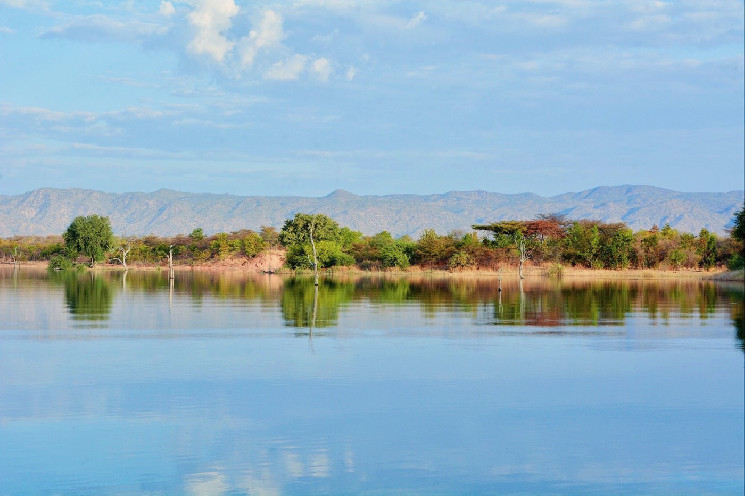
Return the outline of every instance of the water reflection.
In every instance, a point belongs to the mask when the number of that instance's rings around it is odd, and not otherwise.
[[[304,328],[329,327],[337,325],[340,309],[344,304],[348,304],[354,298],[356,290],[355,284],[347,281],[322,280],[316,288],[313,279],[297,278],[293,278],[285,280],[281,298],[281,307],[286,326]]]
[[[742,412],[743,287],[696,281],[601,281],[503,280],[501,293],[497,278],[349,277],[323,280],[317,290],[310,279],[230,273],[180,272],[171,285],[166,271],[93,272],[61,274],[23,271],[16,275],[0,270],[0,414],[0,479],[7,494],[738,494],[743,479]],[[306,340],[319,334],[311,354]]]
[[[30,284],[43,284],[47,279],[64,288],[63,297],[71,319],[91,326],[105,326],[119,297],[138,295],[151,296],[166,294],[169,307],[188,301],[189,308],[201,308],[206,297],[232,305],[257,305],[272,312],[279,311],[285,326],[298,329],[330,328],[338,326],[341,317],[355,305],[366,305],[378,308],[414,308],[428,319],[455,311],[480,325],[557,327],[562,326],[622,326],[631,315],[646,315],[650,321],[666,327],[681,318],[709,319],[721,307],[727,307],[740,346],[745,348],[745,333],[743,319],[743,288],[738,285],[727,286],[708,281],[686,280],[558,280],[540,279],[522,281],[505,279],[500,292],[498,278],[441,278],[425,276],[393,277],[348,277],[326,278],[316,289],[311,278],[282,277],[275,275],[250,275],[233,272],[179,272],[175,280],[169,280],[167,271],[117,271],[49,273],[28,270],[24,271],[0,271],[0,285],[10,285],[15,288]]]
[[[82,273],[74,271],[63,271],[51,274],[51,280],[64,286],[64,298],[71,317],[75,320],[86,321],[92,321],[88,326],[97,327],[95,321],[108,321],[113,302],[113,291],[109,281],[93,272],[87,273]]]

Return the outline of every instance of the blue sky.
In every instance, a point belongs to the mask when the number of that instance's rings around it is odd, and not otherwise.
[[[438,193],[453,190],[485,190],[505,193],[532,192],[548,196],[602,185],[647,184],[685,191],[725,191],[743,188],[744,136],[743,2],[739,0],[555,0],[487,1],[290,0],[286,1],[194,0],[180,2],[0,0],[0,195],[17,194],[39,187],[78,187],[120,192],[160,189],[251,195],[324,195],[339,187],[357,194]]]

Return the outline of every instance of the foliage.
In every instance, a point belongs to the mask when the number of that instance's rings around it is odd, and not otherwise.
[[[460,250],[452,255],[448,261],[448,265],[451,270],[460,270],[468,268],[474,266],[475,262],[469,254],[469,253],[463,250]]]
[[[739,270],[745,268],[745,257],[737,252],[728,260],[727,265],[728,270]]]
[[[340,235],[340,229],[337,223],[328,217],[322,214],[309,214],[297,213],[293,219],[286,220],[280,232],[279,237],[280,243],[286,247],[298,245],[310,244],[311,238],[315,241],[327,240],[328,241],[339,241]]]
[[[79,216],[74,219],[66,231],[63,235],[66,248],[71,255],[83,254],[91,260],[91,266],[97,261],[103,260],[106,253],[113,245],[113,234],[108,217],[102,217],[94,214],[87,216]]]
[[[731,231],[731,236],[736,240],[742,243],[745,248],[745,203],[740,210],[735,213],[733,220],[733,228]]]
[[[600,246],[600,233],[597,222],[591,221],[575,221],[568,229],[564,241],[565,251],[564,256],[567,261],[573,265],[583,265],[587,267],[592,267],[596,260]]]
[[[716,264],[717,254],[717,239],[715,234],[709,232],[707,229],[703,228],[699,233],[698,246],[697,252],[700,257],[699,265],[703,268],[707,269],[711,268]]]
[[[247,257],[251,258],[255,257],[268,248],[268,243],[257,233],[252,232],[243,237],[242,242],[242,246],[243,252]]]
[[[73,263],[71,259],[63,255],[58,254],[51,257],[49,261],[48,268],[54,270],[67,270],[73,268]]]
[[[440,236],[433,229],[428,229],[423,232],[418,241],[414,250],[413,261],[418,264],[426,266],[435,266],[446,267],[450,259],[457,251],[456,242],[453,236]]]
[[[271,249],[275,249],[279,247],[279,232],[274,227],[261,225],[259,235],[264,242],[267,247]]]
[[[548,269],[548,276],[550,277],[559,279],[563,277],[564,271],[564,266],[558,263],[553,263]]]
[[[369,237],[340,225],[323,214],[298,214],[286,221],[281,232],[263,225],[260,232],[242,230],[205,237],[200,227],[190,234],[171,237],[147,236],[113,240],[109,228],[97,237],[96,226],[108,227],[108,219],[96,216],[76,218],[63,236],[0,238],[0,258],[3,262],[44,260],[54,262],[49,266],[61,268],[69,265],[60,255],[73,259],[81,254],[93,261],[120,256],[120,246],[129,246],[127,261],[131,264],[163,264],[172,246],[175,264],[197,264],[237,257],[254,257],[282,243],[286,246],[287,265],[296,268],[313,268],[313,247],[310,242],[311,228],[319,268],[354,265],[363,269],[383,270],[394,267],[406,269],[413,263],[425,267],[454,270],[496,270],[505,265],[516,265],[530,258],[552,269],[567,264],[596,268],[664,268],[673,269],[722,266],[739,267],[745,257],[742,242],[733,236],[720,238],[703,228],[698,235],[678,231],[669,226],[633,232],[625,224],[586,220],[569,221],[557,216],[545,216],[531,221],[506,221],[472,226],[489,232],[482,239],[477,232],[455,231],[443,236],[428,228],[416,241],[407,236],[396,239],[387,230]],[[104,239],[93,252],[86,239]]]
[[[410,260],[405,251],[405,247],[403,243],[393,242],[383,246],[380,251],[382,266],[385,267],[396,267],[404,269],[410,266]]]

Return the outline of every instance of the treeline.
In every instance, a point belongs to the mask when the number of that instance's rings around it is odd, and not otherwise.
[[[247,230],[205,236],[201,227],[191,233],[172,237],[113,237],[107,217],[77,217],[62,236],[38,237],[17,237],[0,239],[0,259],[6,262],[51,261],[61,268],[75,262],[92,264],[98,261],[136,265],[163,264],[170,252],[175,265],[192,265],[209,264],[237,257],[255,257],[271,249],[286,249],[286,266],[292,269],[304,269],[355,266],[363,270],[407,269],[411,264],[427,269],[463,270],[496,270],[504,266],[522,266],[525,262],[560,267],[565,265],[597,269],[650,268],[673,269],[711,268],[716,266],[743,267],[743,244],[744,209],[736,214],[731,236],[720,237],[702,228],[697,235],[676,230],[667,225],[634,232],[625,223],[608,223],[592,220],[570,220],[558,215],[544,215],[529,221],[507,221],[472,226],[469,231],[440,234],[431,229],[425,230],[416,240],[406,235],[395,239],[387,230],[369,237],[342,225],[322,214],[299,214],[287,220],[281,230],[264,226],[258,232]]]
[[[7,262],[54,261],[60,257],[67,258],[72,263],[89,263],[91,258],[95,262],[106,261],[112,263],[122,263],[122,259],[126,256],[126,263],[134,265],[150,265],[163,263],[171,251],[174,263],[182,265],[194,265],[218,261],[236,257],[254,257],[270,249],[280,247],[278,240],[279,232],[273,227],[263,227],[259,233],[249,230],[205,236],[202,229],[198,228],[188,235],[180,235],[173,237],[163,237],[152,235],[140,237],[118,237],[103,235],[98,239],[86,240],[76,246],[62,236],[50,236],[44,237],[22,236],[0,239],[0,260]],[[99,245],[103,250],[100,255],[96,255],[90,245]]]
[[[684,268],[709,268],[726,265],[737,269],[743,266],[743,239],[732,236],[722,237],[703,229],[696,235],[679,232],[668,225],[634,232],[623,223],[608,223],[590,220],[569,220],[557,215],[544,215],[529,221],[508,221],[472,226],[472,231],[441,235],[430,229],[424,231],[416,241],[406,235],[395,240],[387,231],[368,237],[344,227],[322,215],[297,214],[294,219],[286,221],[280,233],[280,242],[288,248],[287,264],[293,268],[312,268],[314,261],[312,252],[314,243],[319,267],[355,265],[363,269],[401,268],[416,265],[426,268],[457,270],[495,270],[504,265],[520,266],[529,260],[537,264],[560,264],[598,269],[649,268],[679,269]],[[309,233],[311,221],[315,221],[315,243],[298,233]],[[741,210],[735,223],[743,223]]]

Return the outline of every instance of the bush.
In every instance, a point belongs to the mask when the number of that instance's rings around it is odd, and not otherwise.
[[[562,264],[558,263],[553,263],[548,269],[548,276],[554,278],[562,278],[564,271],[564,267]]]
[[[458,251],[449,258],[448,265],[451,270],[461,270],[474,265],[474,261],[467,252],[463,251]]]
[[[737,270],[745,268],[745,257],[738,253],[733,255],[727,263],[727,268],[730,270]]]
[[[68,270],[74,267],[73,261],[66,257],[61,255],[55,255],[49,260],[48,268],[54,270]]]
[[[381,262],[384,267],[398,267],[404,269],[410,266],[410,261],[403,248],[399,245],[394,243],[391,243],[384,246],[381,250]]]

